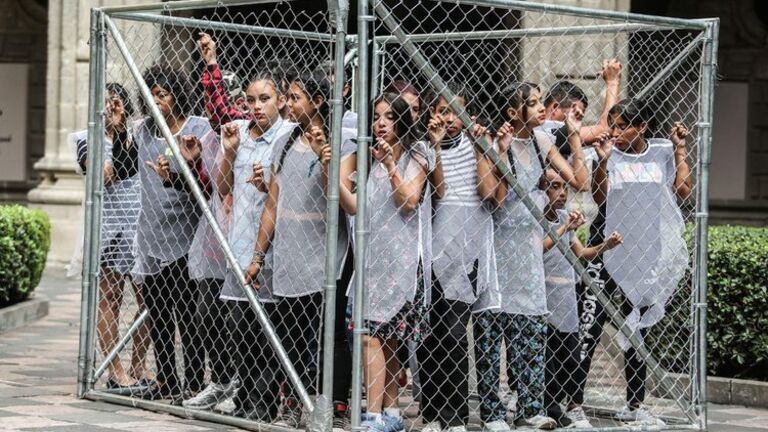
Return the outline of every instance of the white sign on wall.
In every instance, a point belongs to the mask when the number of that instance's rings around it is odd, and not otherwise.
[[[14,64],[0,63],[0,115],[0,181],[26,181],[27,151],[27,115],[28,109],[27,100],[28,64]]]

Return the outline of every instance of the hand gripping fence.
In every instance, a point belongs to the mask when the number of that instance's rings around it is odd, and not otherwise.
[[[375,0],[352,2],[340,0],[314,5],[286,0],[181,0],[91,10],[88,130],[71,138],[86,178],[81,341],[78,362],[79,396],[255,430],[377,431],[469,429],[577,427],[587,430],[704,430],[706,426],[706,372],[707,200],[718,21],[657,17],[518,0]],[[528,135],[512,135],[508,150],[499,151],[505,138],[528,127],[538,96],[547,119]],[[624,272],[642,275],[639,283],[665,290],[661,302],[636,293]],[[508,83],[541,82],[516,108]],[[603,208],[592,202],[591,184],[605,166]],[[646,149],[625,148],[623,138],[642,127]],[[543,255],[542,292],[524,301],[540,263]],[[689,128],[688,139],[659,138],[679,121]],[[642,185],[659,183],[672,200],[657,202]],[[554,270],[572,272],[567,288],[549,285]],[[620,101],[627,97],[655,109],[649,118]],[[587,217],[581,230],[568,226],[579,211]],[[636,213],[616,214],[631,195]],[[552,194],[558,178],[564,183],[562,203]],[[610,226],[624,238],[608,246]],[[403,102],[407,102],[412,122],[402,122]],[[510,298],[527,312],[508,311]],[[493,133],[472,135],[477,123]],[[525,255],[543,242],[544,254]],[[633,262],[619,262],[618,256],[642,257]],[[612,152],[600,159],[607,138]],[[509,267],[524,269],[510,279]],[[542,238],[520,235],[538,230]],[[545,311],[525,309],[542,303]]]

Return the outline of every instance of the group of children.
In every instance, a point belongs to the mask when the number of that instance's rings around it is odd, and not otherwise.
[[[684,126],[676,123],[670,139],[648,137],[654,114],[638,100],[618,100],[621,64],[613,59],[602,64],[607,96],[597,125],[582,125],[589,100],[575,84],[560,81],[545,96],[536,84],[515,81],[493,96],[493,112],[474,112],[478,102],[465,84],[447,83],[455,101],[397,80],[373,99],[366,205],[365,294],[361,324],[344,318],[353,297],[349,288],[353,275],[351,221],[357,212],[357,131],[347,112],[341,134],[340,216],[336,255],[337,322],[334,358],[334,427],[345,428],[351,376],[348,329],[363,327],[365,406],[362,426],[373,432],[397,432],[405,428],[398,402],[405,357],[412,355],[412,376],[418,383],[423,432],[465,432],[469,418],[470,347],[467,333],[471,330],[483,428],[494,432],[510,430],[500,384],[502,356],[506,352],[507,379],[518,398],[511,425],[543,429],[591,426],[581,406],[591,358],[607,316],[592,292],[583,288],[557,242],[596,269],[604,292],[622,297],[621,314],[640,338],[660,317],[688,262],[677,198],[686,199],[691,190]],[[148,69],[143,77],[172,134],[177,137],[184,161],[174,159],[152,116],[121,128],[136,154],[133,180],[139,185],[132,264],[128,267],[146,302],[157,365],[155,380],[140,384],[122,376],[113,386],[150,399],[171,398],[191,409],[210,409],[232,396],[235,416],[297,428],[303,414],[299,397],[286,377],[244,292],[254,288],[306,390],[318,393],[327,225],[325,219],[329,183],[331,90],[334,77],[321,67],[304,71],[283,61],[271,62],[242,85],[228,85],[218,64],[214,39],[203,33],[198,43],[205,66],[202,76],[207,118],[190,115],[188,78],[181,71],[158,65]],[[624,340],[628,406],[616,416],[623,421],[660,422],[644,406],[645,360]],[[180,162],[190,167],[251,287],[241,287],[180,171]],[[584,246],[574,232],[587,222],[579,211],[567,211],[568,190],[589,191],[600,209]],[[517,184],[545,216],[545,225],[535,218],[509,181]],[[183,371],[177,371],[174,346],[177,324],[181,335]],[[501,160],[501,167],[480,150],[486,142]],[[456,107],[479,116],[466,125]],[[101,248],[104,256],[118,246],[113,239]],[[548,223],[558,236],[552,239],[543,228]],[[100,338],[105,353],[115,343]],[[127,94],[108,93],[129,103]],[[210,369],[210,383],[204,384],[205,370]]]

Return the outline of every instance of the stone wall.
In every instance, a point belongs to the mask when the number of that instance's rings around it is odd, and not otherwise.
[[[26,194],[36,184],[37,174],[33,168],[33,163],[44,155],[45,114],[46,50],[47,19],[46,10],[38,1],[24,0],[0,0],[0,59],[0,63],[29,63],[28,89],[27,100],[28,104],[26,136],[27,148],[18,151],[26,151],[28,163],[26,168],[28,181],[18,182],[0,182],[0,202],[26,202]]]

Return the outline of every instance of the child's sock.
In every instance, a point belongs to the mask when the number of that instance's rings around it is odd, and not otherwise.
[[[400,418],[401,416],[401,412],[399,408],[391,407],[389,407],[384,409],[384,413],[389,416],[395,418]]]

